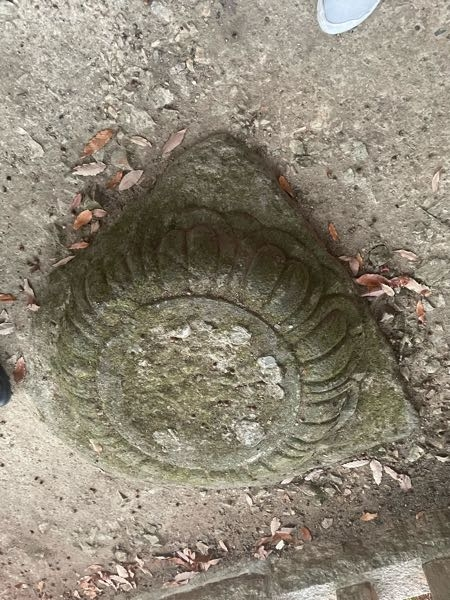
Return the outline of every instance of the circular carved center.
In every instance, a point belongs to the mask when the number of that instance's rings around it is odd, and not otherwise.
[[[98,387],[106,414],[118,432],[140,450],[161,461],[188,468],[222,469],[253,461],[270,452],[295,419],[299,409],[300,387],[294,359],[283,341],[271,327],[260,318],[240,307],[229,302],[199,297],[184,296],[145,306],[136,311],[131,322],[114,336],[103,351],[97,378]]]

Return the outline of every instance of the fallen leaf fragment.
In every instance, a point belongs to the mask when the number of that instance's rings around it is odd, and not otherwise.
[[[40,308],[38,304],[33,290],[30,284],[29,283],[28,279],[24,279],[23,285],[24,293],[26,294],[27,300],[27,309],[32,311],[35,312]]]
[[[421,324],[425,324],[426,322],[426,312],[422,300],[419,300],[416,305],[416,313],[418,320]]]
[[[117,171],[108,181],[106,184],[106,189],[111,189],[115,188],[119,184],[123,177],[124,173],[123,171]]]
[[[85,241],[79,241],[81,242],[76,242],[69,246],[69,249],[74,250],[78,250],[87,248],[89,245],[89,243]]]
[[[219,547],[225,552],[229,552],[229,551],[225,543],[221,540],[219,540],[218,543]]]
[[[345,468],[350,469],[359,468],[365,466],[369,464],[369,460],[363,459],[361,460],[357,460],[346,463],[342,465]]]
[[[184,582],[188,582],[189,581],[198,574],[197,572],[193,571],[189,571],[187,572],[183,572],[178,574],[174,576],[174,581],[178,583]]]
[[[355,282],[359,285],[364,286],[370,289],[380,288],[381,284],[388,285],[391,283],[387,278],[383,276],[378,274],[366,273],[355,279]]]
[[[442,167],[439,167],[435,172],[432,178],[431,186],[432,188],[432,192],[435,193],[439,190],[440,184],[440,180],[442,169]]]
[[[328,232],[330,236],[335,242],[339,241],[339,236],[337,230],[335,226],[331,221],[328,225]]]
[[[125,175],[121,180],[118,187],[119,191],[124,191],[131,188],[138,183],[141,178],[143,174],[143,170],[132,170]]]
[[[27,372],[25,360],[23,356],[22,356],[20,357],[19,357],[15,365],[13,372],[13,377],[16,384],[17,384],[21,383],[24,379],[26,375]]]
[[[75,255],[69,255],[58,261],[52,265],[52,268],[57,268],[61,266],[63,266],[75,258]]]
[[[92,211],[88,210],[83,211],[77,215],[73,224],[73,229],[78,230],[92,221],[93,215]]]
[[[127,579],[129,576],[129,574],[127,570],[122,565],[118,564],[116,564],[116,567],[117,575],[122,578]]]
[[[202,555],[208,555],[209,551],[209,546],[203,542],[199,541],[196,544],[196,546],[199,551]]]
[[[362,265],[362,258],[360,254],[359,254],[355,256],[347,256],[345,255],[339,256],[339,260],[343,261],[348,263],[350,270],[355,277],[358,273]]]
[[[394,250],[394,253],[397,254],[403,258],[413,262],[418,260],[418,256],[413,252],[403,249],[397,249],[399,250]]]
[[[383,468],[381,464],[378,460],[374,459],[370,462],[370,468],[372,472],[373,478],[376,484],[379,486],[382,480]]]
[[[278,178],[278,182],[281,189],[285,192],[292,198],[294,198],[294,193],[293,189],[291,185],[284,175],[280,175]]]
[[[82,158],[89,156],[93,154],[106,145],[110,140],[114,134],[114,131],[111,129],[103,129],[96,133],[89,141],[85,146],[83,150]]]
[[[392,297],[395,296],[395,293],[393,289],[388,285],[382,283],[380,286],[382,291],[388,296]]]
[[[168,154],[181,144],[184,139],[187,129],[183,129],[171,135],[164,145],[162,149],[162,154]]]
[[[75,175],[84,176],[95,176],[101,173],[106,169],[106,165],[102,162],[92,162],[76,166],[72,171]]]
[[[245,497],[245,499],[247,503],[250,507],[253,506],[253,501],[252,497],[248,494],[246,494]]]
[[[393,479],[399,483],[400,488],[404,491],[408,491],[412,489],[412,484],[411,480],[409,476],[405,474],[397,473],[395,470],[388,466],[384,466],[384,471]]]
[[[270,528],[272,536],[275,536],[276,533],[279,529],[281,525],[281,524],[280,520],[276,517],[272,517],[274,518],[271,521]]]
[[[133,136],[129,138],[131,142],[141,147],[152,147],[152,146],[151,142],[144,137],[140,136]]]
[[[73,198],[70,205],[69,210],[72,212],[76,210],[80,205],[82,200],[82,195],[79,191]]]
[[[104,218],[109,213],[103,209],[95,209],[92,211],[93,217],[100,219],[100,218]]]
[[[305,541],[312,541],[312,535],[310,530],[306,527],[302,527],[299,531],[301,538]]]
[[[7,293],[0,293],[0,301],[3,302],[12,302],[16,300],[16,298],[14,295]]]
[[[360,518],[361,521],[365,522],[369,522],[376,519],[378,517],[378,513],[376,513],[364,512]]]
[[[431,293],[430,289],[426,286],[423,285],[418,282],[412,277],[403,275],[403,276],[396,277],[390,280],[390,285],[395,288],[398,287],[402,288],[403,287],[415,292],[426,297],[430,295]]]
[[[97,233],[100,228],[100,224],[99,221],[94,221],[96,222],[91,222],[90,233],[93,234]]]

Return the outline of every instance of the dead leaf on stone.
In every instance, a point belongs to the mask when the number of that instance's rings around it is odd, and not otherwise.
[[[252,497],[248,494],[246,494],[245,497],[245,499],[247,503],[250,507],[253,506],[253,501]]]
[[[209,546],[203,542],[199,541],[196,544],[197,549],[201,552],[200,553],[206,556],[209,552]]]
[[[226,545],[223,541],[224,540],[219,540],[218,543],[219,547],[225,552],[229,552],[229,551]]]
[[[104,129],[97,132],[89,141],[85,146],[83,150],[82,158],[92,155],[106,145],[110,140],[114,134],[114,131],[111,129]]]
[[[339,259],[344,262],[347,262],[351,272],[355,276],[357,275],[362,265],[362,258],[360,254],[359,254],[355,256],[347,256],[345,255],[339,256]]]
[[[425,324],[426,322],[426,312],[422,300],[419,300],[416,305],[416,313],[418,320],[421,324]]]
[[[405,474],[397,473],[395,470],[388,466],[384,466],[384,471],[393,479],[399,483],[400,488],[404,491],[408,491],[412,489],[412,485],[411,480],[409,476]]]
[[[135,135],[137,136],[134,136],[130,137],[130,141],[135,144],[141,147],[152,147],[152,146],[151,142],[144,137]]]
[[[355,279],[355,282],[359,285],[364,286],[370,289],[380,288],[381,284],[388,285],[390,284],[390,281],[385,277],[381,275],[377,274],[370,273],[366,273]]]
[[[440,181],[442,169],[442,167],[439,167],[435,172],[432,178],[431,186],[432,188],[432,192],[435,193],[439,190],[440,185]]]
[[[174,580],[177,583],[186,583],[189,581],[198,574],[197,572],[193,571],[186,571],[188,572],[177,573],[179,574],[175,575]]]
[[[88,210],[83,211],[77,215],[73,224],[73,229],[77,230],[91,222],[93,215],[92,211]]]
[[[82,199],[82,195],[79,191],[73,198],[70,205],[69,209],[72,213],[73,212],[80,206]]]
[[[16,297],[12,294],[6,293],[0,293],[0,301],[3,302],[11,302],[16,301]]]
[[[85,241],[79,241],[81,242],[76,242],[70,245],[68,248],[72,250],[79,250],[87,248],[89,245],[89,243]]]
[[[97,233],[100,228],[100,224],[99,221],[96,221],[91,223],[90,231],[91,235]]]
[[[284,175],[280,175],[278,178],[278,182],[281,189],[285,192],[293,199],[295,195],[291,185],[287,179]]]
[[[38,304],[33,290],[28,280],[29,279],[24,279],[23,285],[23,289],[26,296],[27,309],[36,312],[40,308]]]
[[[65,265],[69,262],[75,258],[75,255],[70,255],[63,258],[52,265],[52,268],[57,268]]]
[[[111,189],[115,188],[119,184],[123,177],[124,173],[123,171],[117,171],[108,181],[106,184],[106,189]]]
[[[371,291],[360,295],[363,297],[379,297],[385,295],[385,291],[382,289],[375,289]]]
[[[72,170],[73,174],[81,176],[95,176],[103,172],[106,168],[106,164],[99,162],[93,162],[80,165],[77,166]]]
[[[339,242],[339,236],[337,230],[335,226],[331,221],[328,225],[328,232],[333,241],[337,242],[338,240]]]
[[[361,460],[357,460],[351,461],[342,465],[344,468],[351,469],[359,468],[368,465],[370,460],[364,459]]]
[[[372,472],[373,478],[376,484],[380,485],[382,478],[383,468],[381,464],[378,460],[374,459],[370,462],[370,468]]]
[[[395,293],[393,289],[388,285],[382,283],[380,286],[382,291],[388,296],[392,297],[395,296]]]
[[[412,277],[403,275],[398,277],[392,278],[389,283],[393,288],[399,287],[408,289],[426,297],[430,295],[431,293],[430,289],[426,286],[422,285],[413,278]]]
[[[310,542],[311,540],[312,542],[312,535],[310,530],[306,527],[302,527],[299,531],[300,535],[302,540]]]
[[[281,524],[280,520],[276,517],[272,517],[274,518],[271,520],[270,528],[272,536],[274,536],[279,529],[281,525]]]
[[[187,129],[183,129],[171,135],[164,145],[162,149],[162,155],[168,154],[181,144],[184,139]]]
[[[378,519],[378,513],[376,513],[364,512],[360,518],[361,521],[365,522],[369,522],[375,520],[377,517]]]
[[[125,175],[121,180],[118,187],[119,191],[124,191],[129,189],[138,183],[142,177],[143,173],[143,170],[132,170]]]
[[[19,357],[15,365],[13,372],[13,377],[16,384],[20,383],[25,379],[27,372],[25,360],[23,356],[22,356],[20,357]]]
[[[92,211],[93,217],[94,217],[98,219],[103,218],[109,213],[103,209],[95,209]]]
[[[399,255],[400,256],[405,259],[413,262],[418,260],[418,256],[413,252],[403,249],[397,249],[399,250],[394,250],[394,253]]]
[[[119,577],[126,579],[129,577],[129,574],[126,568],[119,564],[116,564],[116,570]]]

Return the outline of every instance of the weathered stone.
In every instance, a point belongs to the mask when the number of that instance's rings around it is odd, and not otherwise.
[[[262,163],[238,143],[221,136],[204,141],[183,154],[168,170],[150,194],[129,210],[82,255],[52,276],[40,316],[36,338],[45,340],[37,373],[45,377],[38,403],[43,415],[78,446],[105,466],[142,479],[186,484],[231,486],[273,481],[336,461],[372,446],[401,437],[410,430],[411,419],[391,353],[340,264],[329,256]]]

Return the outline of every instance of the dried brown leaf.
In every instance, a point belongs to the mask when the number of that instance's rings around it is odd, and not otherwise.
[[[340,239],[336,228],[334,224],[331,221],[328,225],[328,232],[333,241],[337,242]]]
[[[72,171],[75,175],[84,176],[95,176],[101,173],[106,169],[106,165],[102,162],[92,162],[76,166]]]
[[[376,484],[377,485],[381,485],[380,484],[382,480],[383,468],[381,464],[378,460],[374,459],[370,462],[370,468],[372,472],[373,478]]]
[[[85,210],[80,213],[77,216],[74,221],[73,225],[73,229],[77,230],[91,222],[93,215],[92,211],[88,210]]]
[[[382,291],[388,296],[392,297],[395,296],[395,293],[393,289],[388,285],[382,283],[380,286]]]
[[[357,460],[351,461],[342,465],[345,468],[349,469],[360,468],[369,464],[369,460],[365,459],[360,459],[362,460]]]
[[[385,291],[382,289],[375,289],[371,291],[360,295],[363,297],[377,297],[385,295]]]
[[[248,494],[245,494],[245,498],[246,502],[250,507],[253,506],[253,501],[252,497]]]
[[[293,199],[295,195],[292,186],[284,175],[280,175],[278,178],[278,182],[281,189],[285,192]]]
[[[418,260],[418,257],[414,252],[403,249],[397,249],[399,250],[394,250],[394,253],[397,254],[403,258],[413,262]]]
[[[13,372],[13,377],[16,384],[18,384],[22,382],[26,376],[27,372],[27,370],[25,360],[23,356],[22,356],[20,357],[19,357],[15,365]]]
[[[426,322],[426,312],[422,300],[419,300],[416,305],[416,313],[418,320],[421,324],[425,324]]]
[[[378,517],[378,513],[376,513],[364,512],[360,518],[361,521],[365,522],[369,522],[374,520]]]
[[[442,169],[442,167],[439,167],[435,172],[432,178],[431,186],[432,188],[432,192],[434,193],[438,192],[440,185],[440,180]]]
[[[312,535],[310,530],[306,527],[302,527],[299,531],[301,539],[305,541],[312,541]]]
[[[106,189],[111,189],[115,188],[119,184],[123,177],[124,173],[123,171],[119,170],[110,178],[106,184]]]
[[[111,129],[104,129],[97,132],[89,141],[85,146],[83,150],[82,158],[89,156],[93,154],[106,145],[110,140],[114,134],[114,131]]]
[[[162,154],[168,154],[181,144],[184,139],[187,129],[183,129],[171,135],[168,139],[164,145],[162,150]]]
[[[79,191],[73,198],[70,205],[69,210],[72,212],[76,210],[80,205],[82,200],[82,195]]]
[[[63,258],[52,265],[52,268],[58,268],[58,267],[66,265],[69,262],[75,258],[75,255],[70,255]]]
[[[93,217],[94,217],[98,219],[103,218],[109,213],[103,209],[95,209],[92,211]]]
[[[430,289],[426,286],[422,285],[413,278],[412,277],[403,275],[403,276],[396,277],[390,280],[390,285],[395,288],[398,287],[402,288],[403,287],[424,296],[429,296],[431,293]]]
[[[119,564],[116,564],[116,570],[119,577],[126,579],[129,577],[129,574],[126,568]]]
[[[359,285],[364,286],[370,289],[380,288],[381,284],[388,285],[391,283],[387,278],[383,276],[378,274],[366,273],[355,279],[355,282]]]
[[[8,293],[0,293],[0,301],[3,302],[11,302],[16,301],[16,297],[12,294]]]
[[[90,231],[91,235],[97,233],[100,228],[100,222],[98,221],[96,221],[91,223]]]
[[[280,520],[276,517],[272,517],[274,518],[271,520],[270,528],[272,536],[274,536],[279,529],[281,525],[281,524]]]
[[[152,147],[152,146],[151,142],[144,137],[135,135],[137,136],[131,136],[130,139],[131,142],[141,147]]]
[[[360,255],[355,256],[347,256],[343,255],[338,258],[342,261],[348,263],[350,270],[355,277],[358,273],[361,266]]]
[[[138,183],[142,177],[143,173],[143,170],[132,170],[125,175],[121,180],[118,187],[119,191],[124,191],[129,189]]]
[[[89,243],[85,241],[79,241],[81,242],[76,242],[70,245],[68,248],[72,250],[79,250],[87,248],[89,245]]]
[[[200,553],[205,556],[208,555],[209,551],[209,546],[203,542],[199,541],[196,544],[196,546]]]
[[[229,552],[229,551],[225,543],[221,540],[219,540],[218,543],[219,547],[225,552]]]
[[[174,577],[174,581],[178,583],[184,582],[188,582],[189,581],[198,574],[197,572],[193,571],[187,571],[185,572],[179,573]]]

